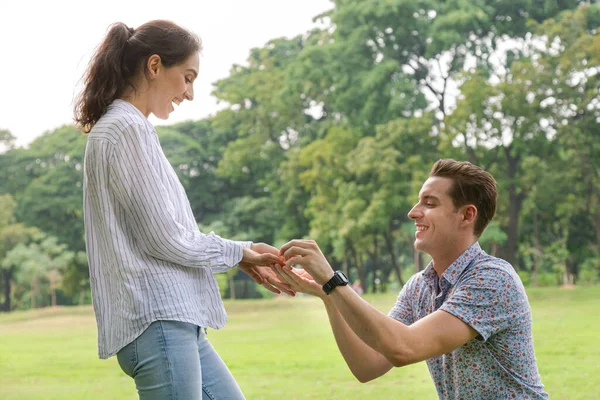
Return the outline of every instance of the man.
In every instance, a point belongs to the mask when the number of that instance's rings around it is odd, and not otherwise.
[[[490,174],[470,163],[444,159],[435,163],[419,194],[418,202],[407,215],[416,223],[415,248],[430,255],[433,259],[426,269],[412,276],[400,293],[396,303],[387,316],[374,308],[353,291],[340,271],[334,272],[314,241],[293,240],[282,247],[280,251],[286,261],[285,267],[273,266],[278,275],[295,290],[320,297],[324,302],[338,347],[350,369],[359,381],[366,382],[382,376],[393,367],[399,367],[426,360],[440,399],[483,399],[496,398],[547,399],[537,366],[533,347],[531,310],[521,281],[511,265],[504,260],[487,255],[480,247],[477,240],[495,214],[497,194],[495,181]],[[292,265],[299,265],[304,269],[293,269]]]

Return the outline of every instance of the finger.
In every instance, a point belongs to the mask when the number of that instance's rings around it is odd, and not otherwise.
[[[289,277],[284,274],[283,275],[284,268],[280,267],[282,266],[277,266],[274,270],[274,272],[277,277],[280,281],[290,285],[292,284],[292,282],[289,278]]]
[[[269,283],[281,291],[293,297],[296,293],[292,288],[291,286],[285,283],[277,281],[273,281],[269,279]]]
[[[302,276],[298,275],[297,270],[293,268],[291,270],[283,269],[281,273],[285,276],[286,280],[292,282],[291,286],[298,286],[304,283],[304,280]]]
[[[297,275],[303,278],[305,278],[309,280],[314,280],[314,278],[306,270],[302,269],[293,269],[293,272]]]
[[[263,283],[263,279],[259,273],[253,267],[249,266],[248,268],[242,269],[245,273],[249,275],[253,280],[259,284],[261,284]]]
[[[284,254],[284,259],[288,259],[294,256],[300,255],[301,256],[305,256],[311,254],[311,251],[307,249],[295,246],[293,246],[286,250]]]
[[[254,265],[267,266],[273,264],[278,264],[282,265],[283,261],[276,255],[268,253],[259,254],[259,253],[254,252],[251,256],[244,260],[244,262],[250,265]]]
[[[279,290],[271,285],[268,281],[264,281],[262,285],[264,287],[268,290],[276,294],[280,294],[281,293],[280,290]]]
[[[302,262],[308,260],[306,259],[303,260],[303,257],[301,256],[294,256],[287,260],[284,267],[289,270],[290,269],[294,266],[292,265],[301,265],[305,264]]]
[[[294,283],[290,286],[298,292],[301,292],[313,295],[317,295],[320,291],[321,286],[319,285],[313,280],[305,278],[298,274],[300,270],[296,269],[292,269],[291,271],[285,270],[282,272],[287,275],[288,279]]]
[[[277,276],[276,270],[275,271],[265,268],[261,268],[262,275],[266,285],[267,283],[281,291],[291,296],[295,296],[295,291],[283,280],[280,281]],[[282,267],[278,265],[276,269],[281,269]],[[282,275],[281,278],[285,278]],[[270,288],[266,288],[270,290]]]
[[[279,256],[269,253],[265,253],[258,256],[257,261],[255,264],[263,265],[278,264],[282,266],[283,262]]]
[[[267,253],[273,254],[278,256],[279,254],[279,249],[271,245],[264,243],[253,243],[251,247],[252,250],[260,254]]]
[[[294,239],[284,245],[280,248],[280,254],[284,254],[288,249],[292,247],[296,247],[307,248],[309,244],[309,241],[297,239]]]

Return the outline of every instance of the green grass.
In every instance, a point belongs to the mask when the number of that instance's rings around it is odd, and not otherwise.
[[[337,350],[320,301],[312,298],[279,298],[270,300],[226,302],[230,321],[222,331],[209,331],[208,338],[227,363],[248,399],[415,399],[436,399],[435,391],[424,363],[390,371],[386,376],[367,384],[360,384],[353,378]],[[0,315],[0,400],[47,399],[137,399],[133,381],[122,373],[114,357],[105,361],[98,359],[96,353],[96,325],[91,307],[73,307],[22,312]],[[536,353],[543,381],[552,399],[587,399],[600,398],[600,388],[597,383],[600,375],[600,345],[598,341],[600,329],[600,287],[570,289],[532,289],[528,291],[533,310]],[[374,305],[387,313],[396,298],[394,293],[366,298]]]

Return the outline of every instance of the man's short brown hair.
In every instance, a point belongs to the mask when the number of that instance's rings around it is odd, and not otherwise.
[[[452,159],[440,159],[433,166],[429,175],[431,177],[443,177],[451,179],[454,182],[448,194],[452,198],[455,208],[459,208],[470,203],[477,208],[477,215],[474,230],[474,234],[479,237],[495,215],[497,198],[498,194],[495,180],[492,175],[481,168],[469,162],[463,161],[456,161]]]

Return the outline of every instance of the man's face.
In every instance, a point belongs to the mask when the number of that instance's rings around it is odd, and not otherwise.
[[[461,217],[461,213],[456,210],[452,200],[448,193],[453,183],[452,179],[440,177],[430,177],[424,183],[419,194],[419,201],[411,210],[408,214],[408,217],[415,221],[416,230],[414,245],[416,249],[424,252],[435,258],[435,256],[446,252],[446,249],[451,249],[454,244],[459,231]]]

